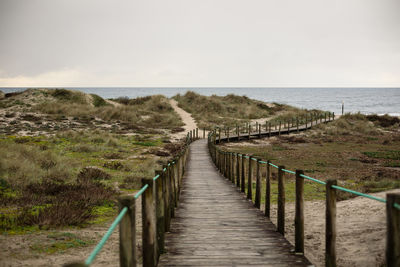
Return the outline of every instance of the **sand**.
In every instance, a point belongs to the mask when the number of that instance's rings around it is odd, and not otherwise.
[[[358,197],[353,199],[337,202],[337,266],[382,266],[385,260],[386,230],[386,204],[362,197]],[[310,202],[305,202],[305,256],[316,266],[324,266],[325,234],[325,201],[312,201]],[[294,245],[294,203],[286,204],[286,238]],[[400,193],[400,189],[390,190],[391,191],[377,193],[372,195],[386,199],[386,193]],[[274,207],[271,216],[273,222],[276,223],[276,207]]]
[[[184,131],[172,134],[171,136],[172,138],[177,140],[181,139],[185,137],[188,131],[192,130],[197,128],[197,125],[191,114],[179,107],[177,101],[173,99],[169,100],[171,106],[173,107],[176,113],[180,116],[182,120],[185,125],[183,126],[184,130]]]

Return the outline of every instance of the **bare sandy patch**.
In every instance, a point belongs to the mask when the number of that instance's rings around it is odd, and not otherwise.
[[[352,199],[341,201],[337,203],[337,266],[383,266],[385,261],[386,229],[386,204],[362,197],[357,197]],[[325,201],[311,201],[305,203],[304,209],[305,225],[305,255],[311,262],[317,266],[324,266],[325,240]],[[295,208],[294,203],[288,203],[285,208],[286,214],[286,223],[285,236],[294,246],[294,222]],[[372,194],[377,197],[386,198],[386,193],[399,193],[400,189],[394,189],[389,191]],[[276,224],[276,206],[272,207],[271,217],[272,221]]]
[[[170,104],[178,115],[180,116],[182,120],[185,125],[183,126],[184,130],[183,132],[180,132],[172,134],[171,137],[174,139],[181,139],[185,137],[188,131],[192,130],[197,128],[197,125],[191,114],[179,107],[177,101],[173,99],[169,99]]]

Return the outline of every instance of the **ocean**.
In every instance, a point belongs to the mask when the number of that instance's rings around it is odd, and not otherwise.
[[[245,95],[250,98],[261,100],[267,102],[274,102],[292,105],[300,108],[311,109],[315,108],[333,112],[341,115],[342,103],[344,103],[344,113],[350,112],[353,113],[359,112],[365,114],[388,114],[394,116],[400,116],[400,88],[227,88],[217,87],[213,88],[209,87],[205,88],[186,88],[168,87],[164,88],[118,87],[97,88],[93,87],[66,87],[66,89],[78,90],[87,93],[92,93],[97,94],[104,98],[110,98],[127,97],[132,98],[156,94],[160,94],[171,97],[177,94],[183,94],[188,91],[193,91],[203,95],[218,95],[223,96],[228,94]],[[24,90],[28,88],[0,88],[5,93]]]

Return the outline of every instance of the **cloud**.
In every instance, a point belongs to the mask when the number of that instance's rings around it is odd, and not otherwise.
[[[72,86],[76,86],[82,83],[88,78],[87,75],[78,69],[63,69],[61,70],[46,72],[37,75],[29,76],[20,75],[11,77],[7,77],[3,76],[4,72],[0,72],[0,86],[3,87],[51,87],[66,86],[64,87]]]

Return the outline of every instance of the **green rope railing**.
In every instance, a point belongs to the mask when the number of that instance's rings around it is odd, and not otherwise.
[[[101,240],[96,246],[93,250],[92,252],[87,259],[86,258],[85,264],[89,266],[93,262],[97,255],[101,250],[109,238],[116,227],[120,222],[128,210],[128,208],[126,207],[124,207],[119,214],[105,234]]]

